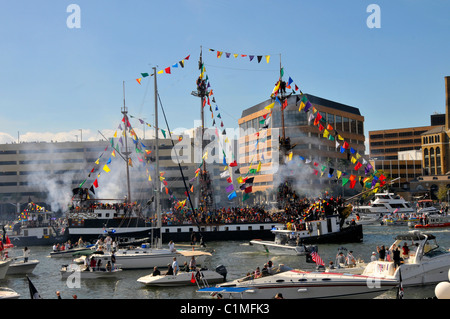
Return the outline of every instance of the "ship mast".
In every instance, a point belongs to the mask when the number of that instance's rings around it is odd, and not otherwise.
[[[128,149],[127,142],[127,136],[126,134],[128,123],[127,109],[125,103],[125,81],[123,81],[123,108],[122,113],[124,116],[125,121],[126,119],[125,126],[126,126],[124,130],[125,147],[125,151],[121,151],[125,156],[126,165],[127,185],[127,198],[126,203],[131,203],[130,181],[129,172],[129,155],[131,154]]]
[[[206,83],[205,79],[203,79],[203,70],[202,51],[202,47],[200,47],[199,68],[201,74],[197,80],[197,91],[193,91],[192,94],[193,95],[200,98],[201,124],[201,145],[202,155],[203,157],[204,145],[204,134],[205,130],[204,119],[204,107],[205,99],[208,94]],[[203,168],[200,174],[200,185],[199,202],[199,206],[203,207],[206,210],[212,208],[213,204],[213,199],[211,183],[210,177],[208,172],[206,168],[206,162],[203,158]]]
[[[159,137],[158,114],[158,103],[157,78],[156,67],[153,67],[154,75],[153,73],[154,79],[154,95],[155,129],[155,154],[156,178],[155,180],[156,184],[155,203],[157,219],[157,228],[159,231],[159,237],[157,242],[157,246],[159,249],[162,245],[162,236],[161,231],[162,225],[161,216],[160,197],[161,185],[159,167]]]

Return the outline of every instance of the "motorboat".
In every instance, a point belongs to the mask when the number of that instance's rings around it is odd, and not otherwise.
[[[450,227],[450,216],[439,214],[431,214],[421,217],[418,222],[414,224],[414,228],[419,229],[435,228]]]
[[[81,279],[88,279],[111,278],[115,278],[119,276],[122,271],[121,267],[117,264],[111,259],[111,255],[103,254],[92,254],[89,258],[89,265],[79,264],[74,263],[67,265],[62,265],[60,271],[62,279],[66,279],[72,276],[80,276]],[[91,263],[93,258],[95,261],[95,265]],[[100,260],[100,266],[98,265]]]
[[[38,264],[40,263],[39,260],[29,260],[25,262],[23,257],[15,257],[9,266],[9,267],[7,271],[7,275],[19,275],[32,273]]]
[[[391,214],[384,216],[384,217],[381,222],[382,225],[391,226],[405,226],[414,227],[410,225],[413,225],[419,223],[419,217],[416,216],[416,214],[407,214],[409,215],[403,214],[400,215],[396,214]]]
[[[382,214],[361,214],[357,212],[352,212],[349,216],[346,221],[347,224],[351,224],[353,222],[358,225],[367,225],[380,224],[381,220],[382,220],[383,216]]]
[[[57,250],[50,252],[50,257],[55,258],[73,257],[73,256],[77,254],[87,252],[85,253],[91,252],[93,251],[91,247],[86,247],[88,246],[84,247],[79,247],[68,249],[61,250]]]
[[[189,264],[190,259],[195,258],[197,266],[204,264],[206,258],[212,256],[212,254],[206,251],[192,250],[174,250],[162,248],[153,248],[147,245],[142,245],[139,247],[130,247],[118,250],[114,255],[117,263],[120,264],[122,269],[147,269],[156,267],[165,268],[173,262],[173,258],[175,258],[180,266],[185,262]]]
[[[379,216],[393,213],[406,214],[414,213],[415,211],[411,204],[398,195],[397,194],[385,192],[386,193],[376,193],[374,199],[370,201],[369,205],[361,206],[354,206],[353,210],[355,214],[357,213],[361,216],[370,216],[375,217]]]
[[[426,199],[422,200],[419,200],[417,203],[417,213],[422,214],[436,214],[440,213],[439,209],[438,208],[434,206],[434,202],[430,199]]]
[[[389,251],[398,248],[400,251],[406,242],[409,249],[403,257],[400,266],[397,268],[393,261],[375,261],[368,263],[362,275],[383,279],[392,279],[401,280],[402,286],[413,286],[431,284],[446,280],[448,271],[450,267],[450,251],[439,246],[436,241],[436,237],[431,234],[422,233],[418,231],[413,231],[396,236],[394,243],[390,246]]]
[[[13,290],[13,289],[5,287],[0,287],[0,299],[16,299],[20,298],[20,294]]]
[[[394,279],[381,279],[363,275],[332,272],[325,272],[305,271],[294,269],[263,277],[255,278],[249,276],[225,283],[219,284],[214,287],[202,288],[197,291],[201,293],[209,293],[215,296],[219,295],[224,298],[235,298],[236,294],[242,299],[272,299],[277,294],[282,294],[285,299],[324,299],[335,298],[344,299],[348,298],[357,299],[373,298],[398,286],[398,280]]]
[[[12,259],[11,258],[7,258],[4,260],[0,259],[0,279],[4,279],[6,275],[10,265],[12,261]]]
[[[210,270],[203,268],[199,269],[195,271],[187,272],[179,272],[175,275],[159,275],[153,276],[152,274],[140,277],[137,281],[147,286],[161,286],[165,287],[188,286],[207,286],[225,281],[226,279],[227,272],[224,266],[218,266],[215,271]]]
[[[269,253],[269,251],[273,252],[282,251],[289,251],[297,255],[302,256],[307,254],[318,249],[316,245],[299,245],[296,243],[292,243],[288,241],[281,243],[280,236],[275,238],[275,241],[268,241],[257,239],[251,240],[249,243],[250,245],[262,248],[265,252]]]

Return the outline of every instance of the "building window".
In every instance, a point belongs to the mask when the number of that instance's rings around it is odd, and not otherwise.
[[[429,175],[429,154],[428,149],[425,148],[424,151],[424,175]]]
[[[436,149],[436,173],[437,175],[441,175],[442,174],[441,159],[440,149],[438,146]]]
[[[431,148],[430,151],[430,173],[431,175],[435,175],[435,153],[434,148]]]

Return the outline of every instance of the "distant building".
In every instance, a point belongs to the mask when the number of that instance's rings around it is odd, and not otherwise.
[[[117,151],[112,155],[113,149],[108,141],[83,141],[81,142],[57,142],[13,143],[0,145],[0,215],[10,214],[20,212],[30,200],[49,209],[65,211],[72,194],[72,189],[81,185],[84,189],[91,187],[97,178],[98,186],[93,188],[95,198],[124,200],[127,194],[126,166],[125,161]],[[195,162],[194,149],[191,144],[192,140],[186,136],[186,148],[182,151],[174,152],[171,139],[159,139],[159,150],[160,172],[163,172],[161,204],[164,209],[170,208],[174,199],[185,200],[186,185],[190,192],[192,185],[195,192],[191,194],[195,208],[198,204],[196,196],[197,180],[192,180],[200,163]],[[151,153],[143,155],[144,161],[139,160],[134,152],[135,146],[132,142],[128,142],[132,167],[130,169],[131,200],[146,205],[154,195],[155,189],[153,182],[159,177],[154,168],[155,160],[155,139],[140,140]],[[215,178],[212,184],[215,191],[217,204],[225,206],[229,204],[226,195],[222,196],[221,186],[222,180]],[[217,175],[223,166],[213,163],[207,168]],[[107,172],[102,169],[108,161],[112,161],[108,166],[111,171]],[[175,145],[180,141],[174,140]]]
[[[277,105],[273,108],[272,115],[268,127],[264,130],[265,120],[264,116],[268,111],[264,108],[274,101],[270,99],[244,110],[241,117],[238,121],[241,134],[238,144],[239,152],[239,161],[241,165],[241,175],[249,171],[251,162],[254,169],[261,160],[261,170],[255,175],[253,185],[253,192],[263,192],[268,200],[267,194],[282,181],[283,170],[277,170],[274,174],[274,167],[278,162],[277,157],[279,153],[279,138],[282,134],[282,127],[281,108]],[[323,134],[308,118],[310,112],[299,111],[298,95],[293,95],[288,98],[288,103],[284,111],[285,136],[290,138],[291,145],[296,145],[293,149],[293,158],[301,156],[345,171],[352,172],[352,166],[349,160],[349,154],[340,152],[336,147],[336,141],[323,138]],[[364,119],[358,108],[321,98],[310,94],[306,94],[307,98],[321,115],[325,128],[329,123],[362,156],[365,152]],[[312,185],[328,184],[336,187],[336,179],[311,178],[296,179],[296,183],[303,183],[305,190],[310,189]]]

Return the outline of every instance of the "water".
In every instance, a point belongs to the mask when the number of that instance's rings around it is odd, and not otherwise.
[[[147,287],[136,281],[139,277],[149,274],[152,270],[124,270],[118,278],[82,280],[79,288],[69,288],[59,273],[61,265],[70,263],[70,258],[49,258],[51,247],[30,247],[31,251],[30,259],[38,259],[40,263],[29,277],[43,299],[56,299],[55,291],[60,291],[62,298],[70,299],[75,293],[79,299],[191,299],[210,298],[207,294],[196,293],[197,287]],[[292,267],[303,269],[313,269],[315,265],[306,262],[305,256],[296,256],[287,252],[279,254],[267,253],[259,250],[254,246],[249,245],[247,241],[207,242],[208,248],[214,250],[213,255],[206,260],[206,266],[210,269],[214,269],[219,265],[224,265],[228,272],[227,279],[231,280],[242,277],[248,272],[254,271],[256,267],[262,267],[268,260],[272,260],[274,265],[283,264]],[[339,247],[344,247],[348,250],[353,250],[354,257],[369,261],[372,251],[376,251],[376,246],[384,245],[389,246],[393,241],[395,235],[412,230],[407,227],[370,225],[372,226],[363,226],[364,239],[362,243],[356,243],[340,245],[335,244],[319,245],[319,254],[327,265],[329,261],[334,261]],[[5,286],[13,289],[21,294],[21,299],[30,299],[28,282],[25,276],[21,275],[7,277],[0,281],[0,286]],[[435,284],[423,287],[405,288],[405,299],[421,299],[434,297]],[[437,237],[438,244],[445,248],[450,248],[450,229],[443,228],[429,231]],[[395,299],[395,291],[391,291],[377,298]],[[22,255],[21,247],[11,250],[10,255]]]

